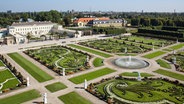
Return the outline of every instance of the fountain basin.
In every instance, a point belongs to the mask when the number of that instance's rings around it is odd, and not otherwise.
[[[149,66],[149,63],[146,61],[136,58],[126,57],[128,58],[119,58],[114,60],[114,64],[119,67],[130,69],[141,69]]]

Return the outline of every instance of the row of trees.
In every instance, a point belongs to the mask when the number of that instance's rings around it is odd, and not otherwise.
[[[144,29],[138,29],[138,33],[145,33],[158,35],[167,37],[171,37],[184,38],[184,34],[179,32],[172,31],[160,30]]]
[[[84,12],[59,12],[55,10],[50,10],[52,11],[36,12],[10,13],[0,13],[0,26],[3,27],[7,27],[5,26],[10,25],[14,22],[18,22],[21,18],[23,22],[24,21],[27,21],[28,18],[30,18],[37,21],[50,21],[61,24],[65,26],[69,26],[72,25],[72,19],[76,17],[79,18],[87,16],[103,17],[109,17],[112,19],[120,19],[125,18],[128,22],[135,26],[159,26],[163,25],[170,26],[183,26],[184,28],[184,13],[147,13],[129,12],[116,12],[99,14],[98,12],[91,12],[87,14]]]
[[[55,23],[61,24],[65,26],[69,26],[71,23],[72,16],[73,15],[69,14],[62,15],[62,13],[55,10],[50,10],[52,11],[36,12],[32,12],[16,13],[0,13],[0,27],[7,27],[7,26],[12,24],[14,22],[18,22],[20,21],[25,22],[29,20],[27,19],[32,19],[36,21],[51,21]]]
[[[131,24],[134,26],[183,26],[184,28],[184,21],[182,20],[174,20],[170,19],[158,18],[132,18],[131,20]]]

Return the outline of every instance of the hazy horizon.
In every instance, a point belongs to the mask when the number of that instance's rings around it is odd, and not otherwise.
[[[62,0],[64,1],[58,0],[52,0],[54,1],[48,0],[38,0],[40,1],[32,0],[27,1],[25,0],[13,0],[15,1],[9,0],[3,1],[1,0],[0,8],[0,12],[5,12],[8,10],[12,10],[12,12],[24,12],[43,11],[55,10],[62,11],[72,10],[79,11],[107,11],[126,12],[141,12],[142,10],[145,12],[174,12],[174,10],[177,12],[184,12],[184,8],[183,3],[184,5],[184,0],[177,0],[177,2],[173,0],[149,0],[113,0],[90,0],[92,1],[86,0]]]

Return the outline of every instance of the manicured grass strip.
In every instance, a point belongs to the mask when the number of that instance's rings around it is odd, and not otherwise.
[[[66,104],[92,104],[90,101],[84,98],[77,93],[76,92],[72,92],[70,93],[69,93],[65,95],[58,97],[58,98]]]
[[[37,80],[37,81],[42,82],[47,81],[53,79],[53,77],[52,77],[48,74],[32,63],[19,54],[17,53],[10,53],[12,54],[8,54],[11,58],[23,68]]]
[[[174,50],[173,49],[167,48],[165,49],[161,49],[164,51],[170,52]]]
[[[111,57],[113,55],[108,54],[98,51],[84,47],[78,46],[80,45],[69,44],[68,46],[82,50],[88,52],[101,56],[107,58]]]
[[[103,63],[103,59],[99,58],[95,58],[93,62],[93,64],[95,67],[99,67],[105,65]]]
[[[180,49],[180,48],[184,47],[184,46],[183,42],[182,44],[174,45],[176,46],[168,47],[174,50]]]
[[[32,89],[34,90],[30,90],[19,94],[8,97],[1,99],[0,100],[0,104],[20,104],[24,102],[32,100],[36,98],[41,97],[40,93],[36,90]]]
[[[167,52],[160,51],[156,51],[158,52],[155,52],[148,54],[142,57],[144,57],[150,59],[157,57],[166,53]]]
[[[54,92],[67,88],[67,86],[60,82],[58,82],[45,86],[50,92]]]
[[[172,72],[161,69],[157,69],[159,70],[153,71],[156,73],[167,76],[180,80],[184,81],[184,75]]]
[[[5,65],[3,63],[0,59],[0,67]]]
[[[160,65],[160,66],[164,68],[171,69],[171,68],[170,64],[165,61],[161,59],[159,59],[155,61]]]
[[[125,76],[134,77],[138,77],[138,73],[136,72],[131,72],[133,73],[129,72],[125,72],[119,75]],[[141,73],[141,77],[149,77],[154,75],[147,73]]]
[[[88,73],[78,76],[71,78],[69,80],[74,83],[77,84],[84,82],[85,79],[88,80],[88,81],[96,78],[110,73],[114,72],[116,71],[109,68],[102,68],[104,69],[99,69],[99,70]]]
[[[6,70],[0,71],[0,83],[3,83],[4,81],[8,80],[7,82],[1,85],[3,85],[3,86],[0,90],[1,91],[8,88],[14,88],[18,85],[17,84],[21,83],[17,80],[17,77],[16,79],[15,77],[7,68]],[[9,78],[13,78],[15,79],[7,80],[9,79],[11,79]]]

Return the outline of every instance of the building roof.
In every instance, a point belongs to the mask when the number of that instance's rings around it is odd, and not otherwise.
[[[74,21],[74,23],[83,22],[89,22],[93,20],[109,20],[109,18],[107,17],[102,17],[98,18],[80,18]]]
[[[122,19],[110,19],[108,20],[93,20],[93,22],[113,22],[118,21],[122,21]]]
[[[55,24],[49,21],[45,21],[43,22],[22,22],[18,23],[14,23],[10,26],[27,26],[40,25],[50,25]]]

